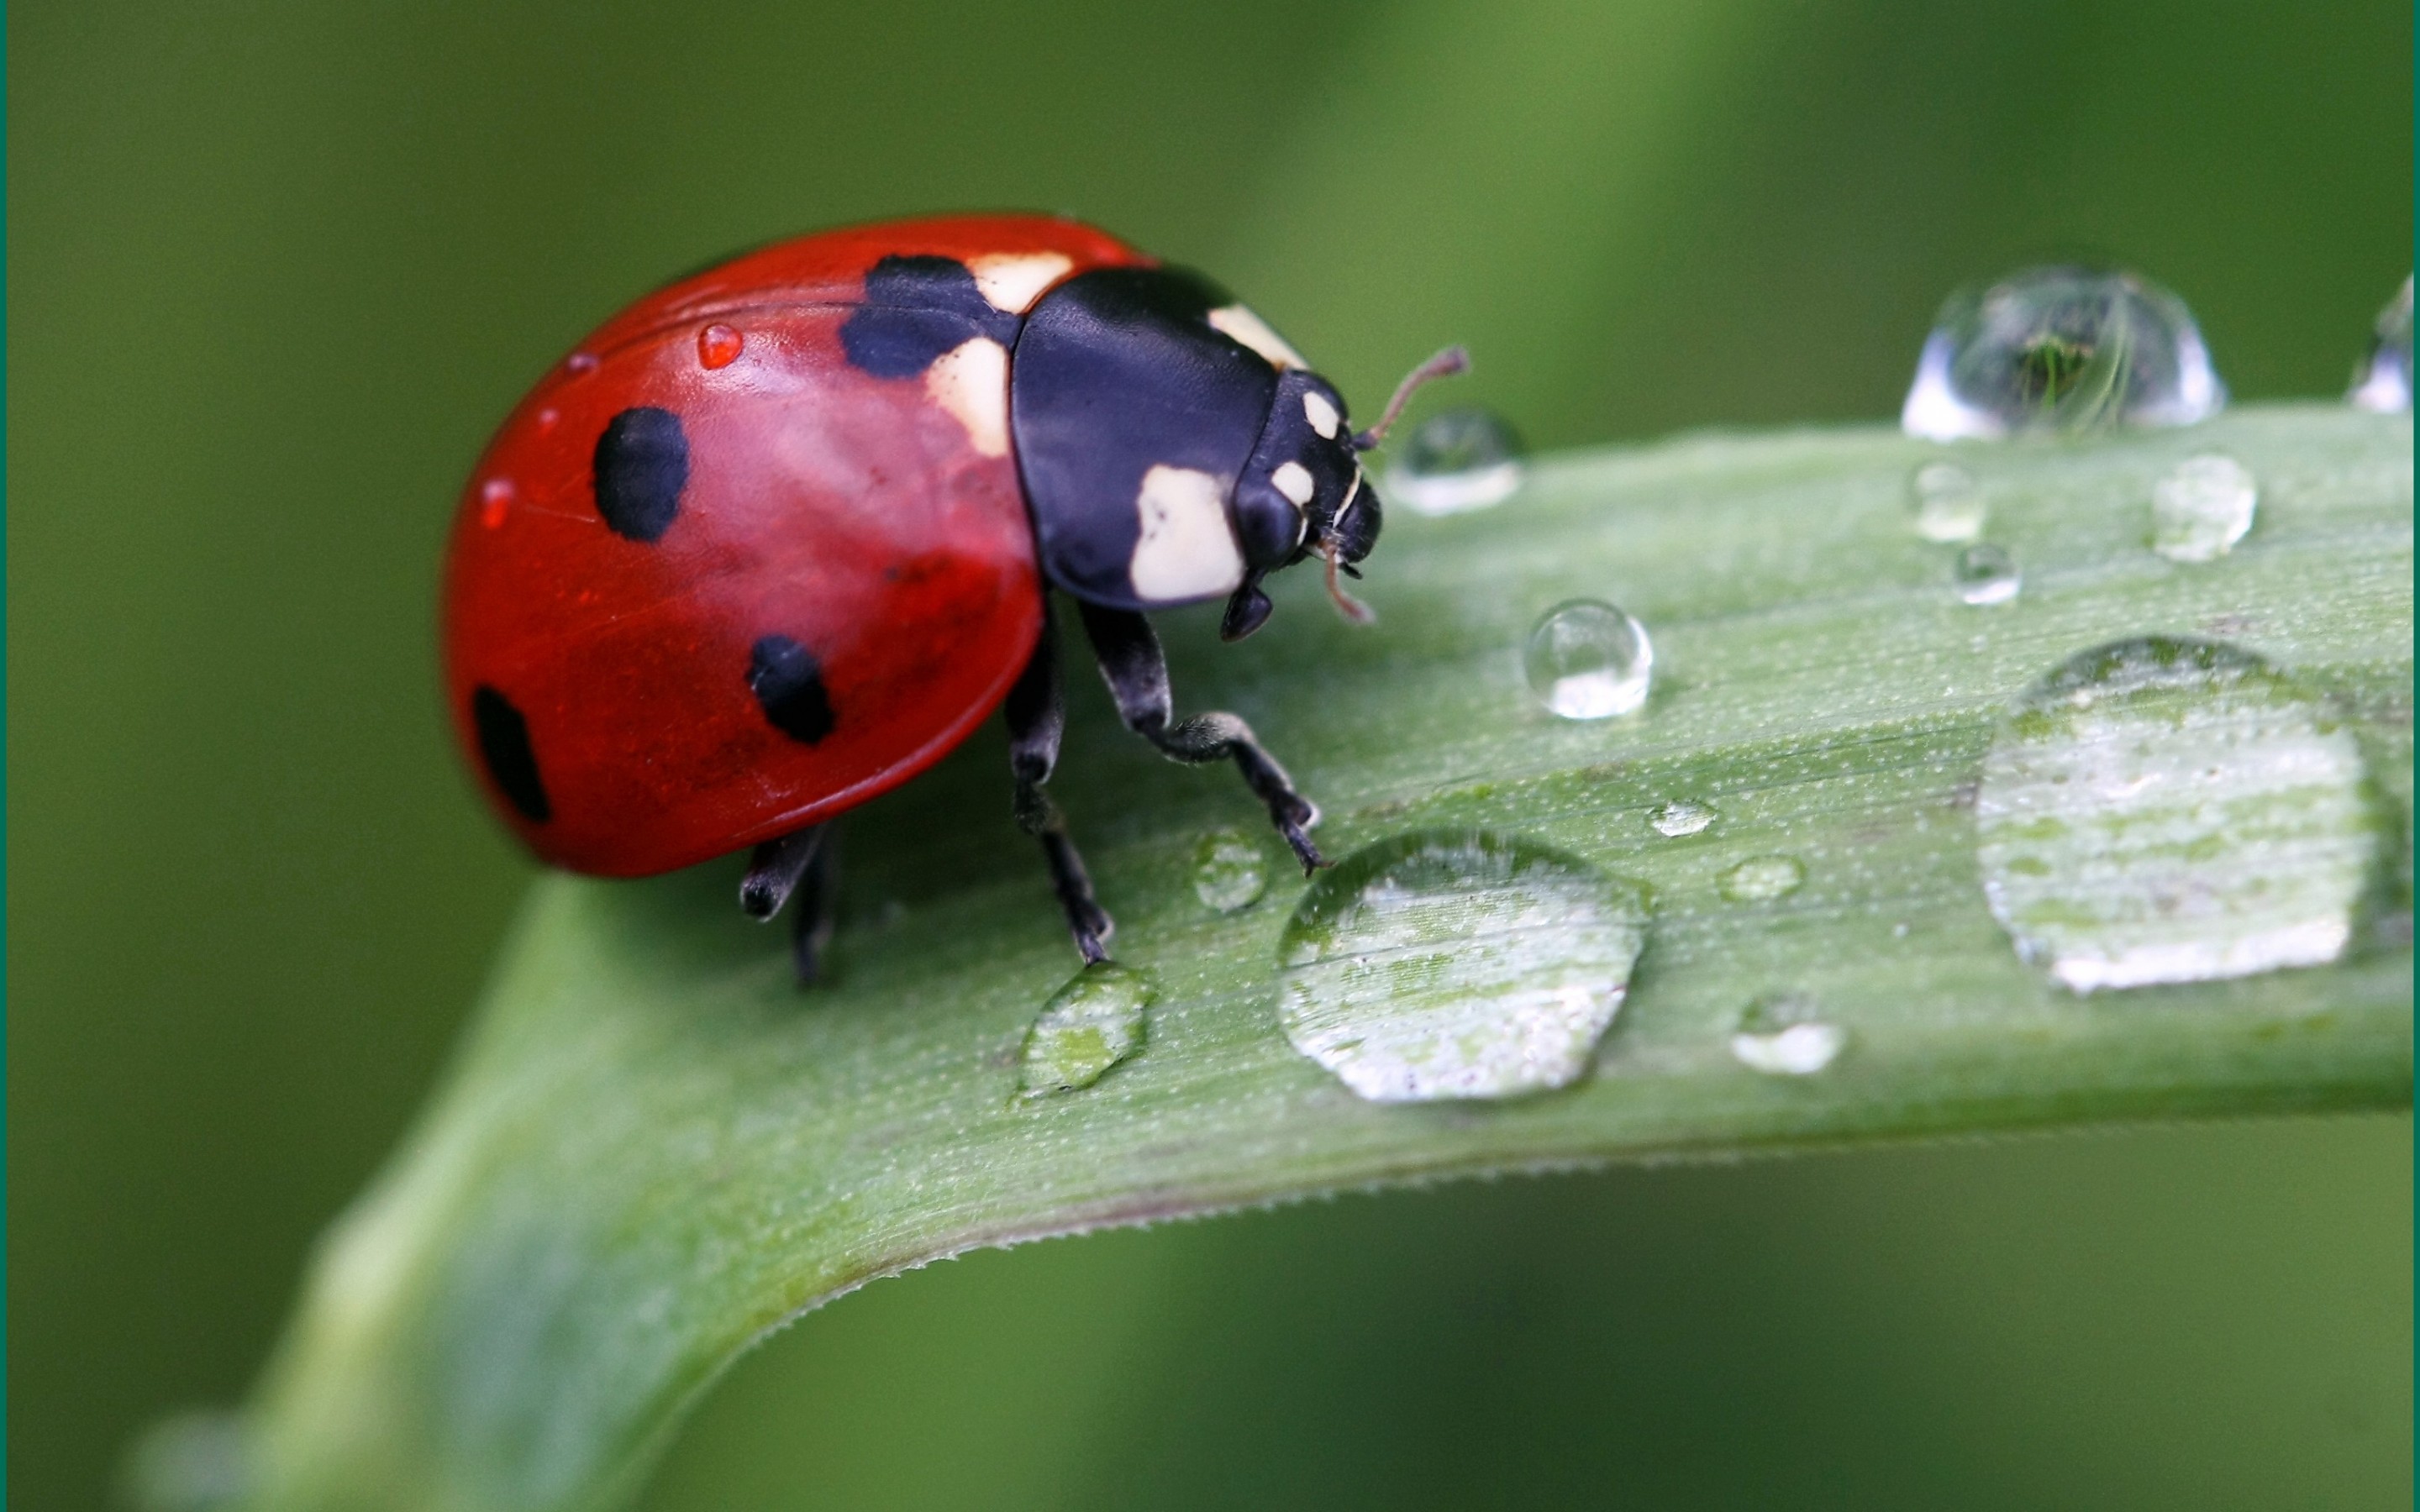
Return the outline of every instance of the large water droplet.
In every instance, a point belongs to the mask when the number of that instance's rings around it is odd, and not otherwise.
[[[1648,817],[1651,825],[1657,832],[1668,838],[1680,838],[1698,834],[1708,828],[1717,816],[1711,808],[1686,800],[1677,800],[1661,806],[1651,811]]]
[[[1971,541],[1979,535],[1988,514],[1985,497],[1975,478],[1964,469],[1951,463],[1936,462],[1918,467],[1910,479],[1910,489],[1916,506],[1916,530],[1927,540],[1945,543]]]
[[[1807,1075],[1823,1070],[1835,1060],[1849,1040],[1845,1027],[1821,1021],[1811,1001],[1798,995],[1785,994],[1760,999],[1744,1011],[1729,1043],[1734,1058],[1754,1071],[1776,1075]]]
[[[2382,309],[2375,323],[2370,347],[2357,371],[2348,399],[2358,408],[2381,413],[2408,412],[2412,408],[2412,374],[2413,281],[2409,275],[2393,300]]]
[[[1723,897],[1732,902],[1750,903],[1776,901],[1791,894],[1803,885],[1806,873],[1803,864],[1793,856],[1776,855],[1752,857],[1730,868],[1718,878],[1718,887]]]
[[[2206,563],[2226,553],[2252,526],[2257,499],[2257,482],[2250,471],[2232,457],[2216,453],[2187,457],[2155,483],[2152,495],[2153,548],[2160,555],[2181,563]]]
[[[2378,852],[2378,821],[2355,736],[2324,701],[2253,655],[2219,642],[2149,637],[2106,646],[2071,658],[2026,693],[1998,732],[1985,761],[1977,805],[1979,859],[1988,903],[2023,956],[2076,992],[2234,977],[2334,960],[2344,950]]]
[[[2022,572],[2007,552],[1996,545],[1979,544],[1962,550],[1952,566],[1952,581],[1961,599],[1970,606],[1991,606],[2013,601],[2022,589]]]
[[[2180,425],[2204,421],[2223,408],[2226,397],[2190,311],[2174,293],[2134,273],[2057,266],[2025,270],[1988,287],[1962,289],[1944,304],[1923,348],[1901,416],[1907,433],[1933,440],[1995,439],[2026,429],[2093,430],[2120,425]]]
[[[1644,704],[1652,680],[1653,651],[1646,627],[1622,610],[1602,601],[1580,599],[1559,604],[1542,616],[1529,633],[1524,651],[1524,669],[1529,687],[1549,711],[1570,719],[1594,719],[1632,713]]]
[[[1264,855],[1258,844],[1239,831],[1231,828],[1214,831],[1202,837],[1194,851],[1193,886],[1196,895],[1205,905],[1222,914],[1239,911],[1254,903],[1264,893],[1267,878]]]
[[[1052,997],[1028,1030],[1021,1057],[1020,1091],[1027,1099],[1084,1088],[1140,1047],[1145,1032],[1144,1011],[1157,993],[1151,974],[1112,962],[1090,964]]]
[[[1373,843],[1318,876],[1280,939],[1281,1024],[1293,1045],[1364,1098],[1379,1102],[1504,1097],[1564,1086],[1582,1074],[1596,1042],[1618,1012],[1650,924],[1645,889],[1527,839],[1472,831],[1415,832]]]
[[[1503,501],[1518,489],[1525,476],[1524,445],[1509,423],[1491,411],[1475,407],[1448,409],[1426,419],[1412,432],[1401,455],[1389,467],[1385,498],[1419,515],[1441,516],[1485,508]]]

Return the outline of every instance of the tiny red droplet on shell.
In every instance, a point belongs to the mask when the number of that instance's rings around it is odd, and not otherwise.
[[[598,364],[598,359],[595,354],[583,351],[572,353],[566,361],[565,367],[572,375],[583,375],[594,371]]]
[[[547,434],[551,432],[559,423],[559,413],[554,408],[542,408],[535,415],[535,422],[539,434]]]
[[[702,363],[707,369],[718,369],[727,366],[740,355],[744,345],[744,337],[740,332],[727,324],[716,323],[703,328],[697,339]]]
[[[489,480],[483,485],[481,492],[482,504],[480,517],[482,525],[489,531],[501,527],[504,522],[516,491],[510,481],[499,478]]]

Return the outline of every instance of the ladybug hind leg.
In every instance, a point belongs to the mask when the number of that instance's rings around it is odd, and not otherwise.
[[[1171,760],[1194,765],[1233,759],[1251,792],[1266,805],[1271,820],[1308,872],[1328,864],[1307,832],[1318,820],[1318,810],[1296,791],[1283,769],[1258,742],[1246,721],[1230,713],[1215,712],[1174,722],[1171,691],[1161,645],[1144,614],[1082,604],[1081,617],[1104,678],[1128,728],[1149,740]]]
[[[794,964],[800,985],[812,985],[820,979],[822,956],[833,932],[836,889],[834,883],[836,841],[830,824],[810,826],[756,847],[739,890],[743,911],[758,920],[770,920],[792,900],[792,946]]]
[[[1057,659],[1055,617],[1046,597],[1044,626],[1032,657],[1005,702],[1015,790],[1015,814],[1019,826],[1039,841],[1050,871],[1053,886],[1077,948],[1088,964],[1108,960],[1107,942],[1114,931],[1114,922],[1095,900],[1089,875],[1056,807],[1043,788],[1055,767],[1064,726],[1064,706]]]

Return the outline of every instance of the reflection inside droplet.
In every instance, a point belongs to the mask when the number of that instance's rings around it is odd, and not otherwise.
[[[1280,939],[1280,1020],[1290,1042],[1363,1098],[1382,1102],[1505,1097],[1563,1086],[1579,1076],[1621,1005],[1650,923],[1645,889],[1529,840],[1472,831],[1431,831],[1394,837],[1357,852],[1316,878]]]
[[[2216,453],[2187,457],[2155,483],[2152,495],[2153,548],[2160,555],[2181,563],[2206,563],[2226,554],[2252,527],[2257,499],[2257,482],[2248,469],[2232,457]]]
[[[1986,499],[1975,478],[1963,468],[1946,462],[1933,462],[1917,468],[1910,479],[1910,490],[1916,503],[1916,529],[1924,539],[1945,543],[1974,540],[1981,532],[1987,516]]]
[[[2378,853],[2381,823],[2355,737],[2326,701],[2249,653],[2216,642],[2149,637],[2109,645],[2073,657],[2026,693],[1993,740],[1976,805],[1979,860],[1988,903],[2022,955],[2076,992],[2226,978],[2335,960],[2344,949]]]
[[[1907,433],[1933,440],[1995,439],[2026,429],[2097,430],[2122,424],[2163,426],[2197,423],[2223,409],[2226,397],[2191,313],[2177,295],[2134,273],[2057,266],[2025,270],[1987,287],[1960,290],[1944,304],[1924,347],[1901,415]]]
[[[1635,619],[1611,604],[1580,598],[1559,605],[1541,617],[1528,635],[1524,653],[1524,670],[1529,687],[1546,708],[1566,719],[1596,719],[1631,713],[1644,705],[1652,680],[1653,651],[1647,630]]]
[[[1385,498],[1419,515],[1441,516],[1485,508],[1504,501],[1519,488],[1525,475],[1524,446],[1510,424],[1491,411],[1474,406],[1444,410],[1422,422],[1410,435],[1401,456],[1389,467]]]

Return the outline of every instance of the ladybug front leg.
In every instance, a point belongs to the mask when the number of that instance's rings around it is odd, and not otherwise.
[[[821,956],[832,933],[836,888],[832,886],[836,840],[829,824],[809,826],[756,847],[740,888],[742,910],[758,920],[769,920],[795,896],[798,904],[792,915],[793,964],[801,985],[811,985],[819,979]]]
[[[1266,804],[1271,819],[1308,872],[1328,864],[1307,833],[1319,820],[1317,809],[1295,790],[1287,774],[1258,742],[1246,721],[1230,713],[1215,712],[1172,723],[1172,696],[1162,648],[1147,619],[1138,611],[1105,609],[1088,603],[1080,605],[1082,620],[1103,674],[1127,727],[1150,740],[1171,760],[1196,764],[1233,759],[1252,792]]]
[[[1063,731],[1064,708],[1057,660],[1055,617],[1046,597],[1043,629],[1031,659],[1005,702],[1013,775],[1016,780],[1015,815],[1021,828],[1040,841],[1048,863],[1053,885],[1077,947],[1088,964],[1108,960],[1106,943],[1114,932],[1114,922],[1095,900],[1089,875],[1065,829],[1064,821],[1043,788],[1054,769]]]

